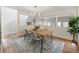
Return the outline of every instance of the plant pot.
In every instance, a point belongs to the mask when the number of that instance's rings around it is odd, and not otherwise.
[[[72,43],[79,44],[74,40],[72,40]]]

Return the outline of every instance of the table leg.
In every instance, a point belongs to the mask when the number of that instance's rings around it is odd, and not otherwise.
[[[42,35],[41,44],[41,49],[40,53],[42,53],[43,47],[43,39],[44,37]]]
[[[51,36],[51,44],[52,42],[52,34]]]

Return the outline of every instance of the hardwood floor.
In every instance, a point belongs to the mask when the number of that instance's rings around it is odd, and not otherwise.
[[[24,53],[28,51],[24,51],[26,49],[26,46],[23,47],[23,45],[26,45],[26,43],[21,43],[21,42],[24,42],[21,40],[21,38],[23,39],[22,37],[19,37],[19,40],[17,40],[18,37],[15,36],[11,36],[6,38],[2,38],[3,41],[3,48],[2,48],[2,51],[3,53],[16,53],[16,52],[18,53],[21,52],[21,53]],[[62,52],[59,53],[78,53],[79,52],[79,49],[76,44],[72,43],[71,41],[68,41],[68,40],[61,40],[61,39],[53,38],[52,41],[59,42],[59,41],[64,43],[64,47],[62,47],[63,50],[62,50]],[[18,48],[15,46],[14,41],[18,41],[16,43],[20,44],[20,46],[18,45],[17,46],[19,46],[20,48]],[[30,51],[30,53],[34,53]],[[18,52],[18,49],[20,49]],[[21,50],[23,49],[23,52]],[[54,43],[53,45],[55,45]],[[21,47],[22,49],[20,49]],[[49,52],[52,53],[52,52]],[[57,44],[56,44],[57,45]],[[61,47],[61,46],[60,46]],[[23,48],[24,48],[24,49]],[[55,52],[54,53],[55,53]]]
[[[5,53],[5,52],[8,53],[12,53],[16,52],[15,47],[12,42],[13,38],[11,37],[9,37],[5,39],[3,37],[2,42],[2,52]]]
[[[65,43],[64,47],[63,52],[68,53],[79,53],[79,49],[76,44],[68,42],[65,42]]]

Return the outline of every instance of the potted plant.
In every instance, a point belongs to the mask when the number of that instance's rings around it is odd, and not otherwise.
[[[75,17],[71,17],[69,23],[69,27],[70,27],[68,32],[72,34],[70,35],[73,35],[73,39],[72,42],[74,43],[78,43],[75,41],[79,38],[76,38],[79,32],[79,16],[73,16]]]

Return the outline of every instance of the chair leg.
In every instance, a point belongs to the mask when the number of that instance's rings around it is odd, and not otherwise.
[[[26,35],[24,35],[24,42],[26,39]]]

